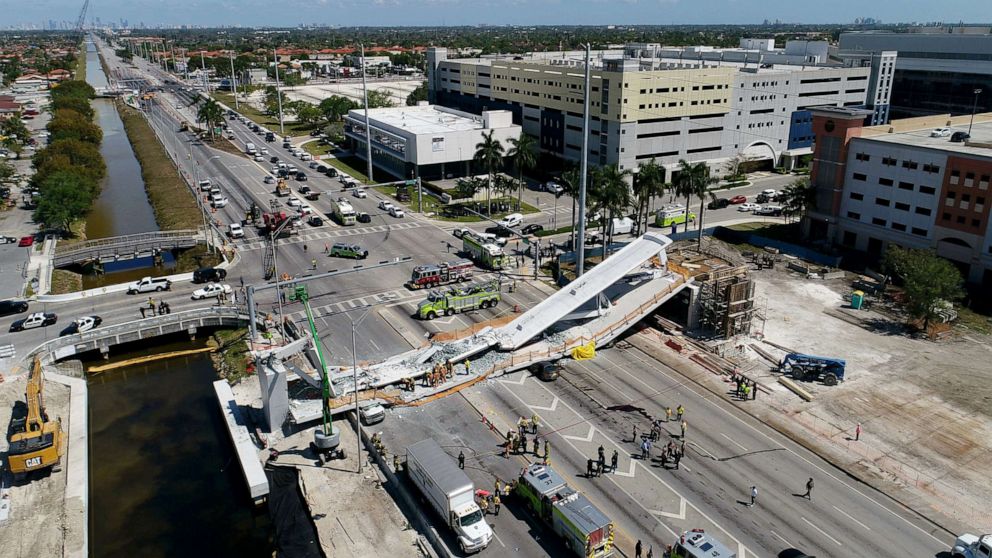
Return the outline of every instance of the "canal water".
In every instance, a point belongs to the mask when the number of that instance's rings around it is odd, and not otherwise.
[[[254,509],[212,387],[217,374],[207,353],[185,357],[158,361],[94,375],[88,380],[90,441],[90,555],[96,558],[203,556],[251,558],[272,558],[271,525],[266,508]],[[180,340],[156,346],[154,352],[189,349],[203,346],[203,341]],[[127,359],[153,351],[127,353]]]
[[[94,204],[87,220],[87,238],[94,239],[160,230],[145,191],[141,170],[113,101],[109,99],[94,99],[93,104],[97,123],[103,131],[103,140],[100,149],[107,167],[107,175],[101,185],[101,194]],[[144,276],[170,274],[175,262],[169,254],[163,266],[149,270],[152,263],[151,258],[110,264],[105,267],[106,275],[83,275],[83,288],[87,289],[139,279]],[[100,63],[99,55],[94,44],[87,42],[86,80],[93,87],[108,86],[108,81]]]

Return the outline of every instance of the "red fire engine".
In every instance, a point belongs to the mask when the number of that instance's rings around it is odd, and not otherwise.
[[[474,265],[471,260],[463,259],[452,262],[444,262],[437,264],[430,264],[418,266],[413,270],[411,280],[405,285],[411,289],[431,288],[440,285],[466,281],[472,277]]]

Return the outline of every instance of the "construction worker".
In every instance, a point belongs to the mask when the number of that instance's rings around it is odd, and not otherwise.
[[[465,363],[465,371],[466,375],[469,375],[471,373],[470,370],[470,360],[468,359],[466,359],[464,365]]]
[[[458,457],[458,464],[460,469],[464,469],[465,463],[465,456],[463,452],[464,451],[460,451]]]
[[[519,443],[520,441],[519,447],[520,453],[527,454],[527,437],[525,433],[521,433],[519,437]]]
[[[496,478],[494,482],[494,492],[497,493],[497,494],[501,492],[501,483],[499,479],[500,478]]]
[[[685,412],[685,410],[684,406],[680,404],[677,408],[677,421],[681,421]]]
[[[681,437],[684,441],[686,435],[687,427],[687,422],[684,420],[682,420],[681,425]]]
[[[396,454],[393,458],[393,468],[395,473],[399,473],[400,471],[400,458],[398,454]]]
[[[545,438],[544,445],[544,450],[543,461],[544,465],[550,465],[550,446],[549,441]]]
[[[494,516],[498,516],[500,511],[501,505],[501,501],[499,491],[497,490],[493,497],[494,511]]]
[[[489,500],[488,496],[483,495],[481,498],[480,507],[484,515],[488,514]]]
[[[666,407],[666,421],[671,421],[672,419],[672,415],[673,413],[671,407]]]
[[[317,268],[317,262],[316,258],[313,258],[311,262],[311,266],[312,270],[316,270]]]
[[[748,383],[745,383],[742,388],[743,390],[743,395],[742,399],[745,401],[749,399],[749,398],[751,387]]]
[[[531,418],[531,432],[536,435],[537,433],[539,422],[538,416],[535,413]]]
[[[517,424],[518,430],[518,432],[523,433],[527,430],[527,421],[528,420],[523,417],[519,417]]]

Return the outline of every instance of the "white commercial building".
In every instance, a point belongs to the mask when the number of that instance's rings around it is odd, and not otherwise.
[[[512,123],[512,112],[503,110],[483,111],[480,116],[435,105],[421,104],[416,106],[370,109],[369,114],[372,131],[372,157],[374,165],[402,179],[417,177],[434,179],[472,174],[471,165],[478,143],[492,131],[494,138],[501,142],[505,149],[509,149],[508,141],[520,137],[522,127]],[[364,159],[366,154],[366,130],[364,109],[354,109],[345,117],[345,133],[354,148],[356,154]]]

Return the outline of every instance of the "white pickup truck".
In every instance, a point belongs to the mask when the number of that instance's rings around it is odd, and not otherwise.
[[[171,290],[171,281],[166,278],[158,277],[145,277],[140,280],[131,284],[126,292],[129,294],[133,294]]]
[[[951,558],[992,558],[992,534],[987,534],[979,536],[971,534],[962,534],[956,538],[955,544],[951,550]]]

